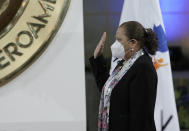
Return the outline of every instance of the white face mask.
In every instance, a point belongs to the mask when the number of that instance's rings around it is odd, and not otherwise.
[[[125,51],[123,45],[116,40],[111,46],[112,57],[124,59],[125,55]]]

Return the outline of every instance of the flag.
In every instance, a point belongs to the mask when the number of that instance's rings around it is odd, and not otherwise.
[[[124,3],[121,16],[120,23],[121,25],[123,22],[130,21],[137,21],[142,24],[145,28],[152,28],[157,35],[159,42],[158,41],[159,46],[158,50],[156,53],[156,55],[152,56],[153,62],[157,72],[158,76],[158,80],[157,95],[155,109],[154,117],[157,131],[180,131],[177,113],[175,100],[173,84],[171,68],[169,53],[169,52],[166,39],[165,30],[162,18],[161,12],[160,5],[158,0],[125,0]],[[119,59],[112,58],[111,68],[110,72],[110,74],[116,65]]]

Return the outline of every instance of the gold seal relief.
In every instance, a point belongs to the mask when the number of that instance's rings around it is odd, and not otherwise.
[[[62,23],[67,11],[70,4],[70,0],[0,0],[0,87],[6,83],[17,76],[19,74],[36,60],[46,48],[56,34]]]
[[[0,15],[6,10],[9,4],[9,0],[0,0]]]

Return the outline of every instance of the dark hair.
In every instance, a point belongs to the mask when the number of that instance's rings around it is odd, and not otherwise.
[[[152,29],[150,28],[145,29],[139,22],[133,21],[130,21],[126,22],[120,25],[120,27],[123,27],[125,31],[125,35],[130,39],[136,39],[139,43],[141,48],[145,48],[149,54],[154,55],[158,48],[158,40],[156,35]]]

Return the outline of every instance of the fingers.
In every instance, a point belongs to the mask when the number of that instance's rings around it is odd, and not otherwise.
[[[107,40],[106,39],[106,32],[104,32],[102,38],[103,41]]]
[[[94,56],[95,58],[101,54],[102,54],[104,49],[106,38],[106,32],[104,32],[96,48],[94,52]]]
[[[101,38],[100,43],[103,44],[105,43],[106,39],[106,32],[104,32]]]

